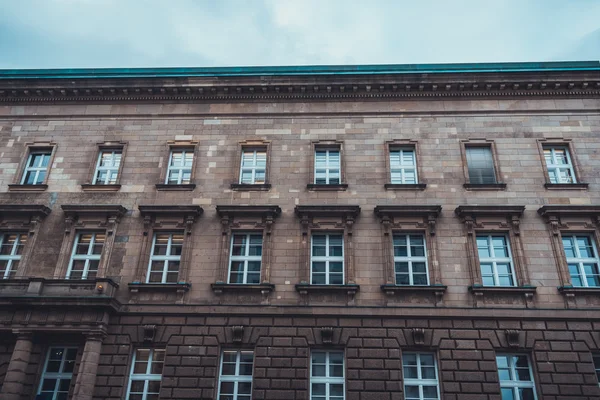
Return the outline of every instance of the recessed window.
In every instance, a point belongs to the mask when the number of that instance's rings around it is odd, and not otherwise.
[[[232,235],[230,256],[229,283],[238,284],[260,284],[262,253],[262,234],[242,233],[237,233]]]
[[[414,148],[392,148],[389,153],[390,161],[391,184],[414,184],[418,183],[417,175],[416,156]]]
[[[484,286],[515,286],[512,257],[507,237],[503,235],[493,235],[477,235],[476,240],[482,280]]]
[[[76,237],[66,278],[69,279],[95,279],[97,274],[101,256],[106,237],[106,233],[91,233],[79,233]]]
[[[338,149],[333,150],[325,149],[315,149],[314,184],[333,185],[337,185],[341,183],[341,163],[340,150]]]
[[[469,184],[497,184],[496,175],[492,153],[492,150],[490,146],[468,146],[465,148],[469,178]]]
[[[549,176],[550,183],[557,184],[566,184],[577,183],[571,157],[567,146],[544,146],[543,148],[545,161]]]
[[[153,239],[147,281],[149,283],[177,283],[178,280],[183,244],[184,233],[155,233]]]
[[[47,173],[52,152],[49,150],[32,150],[28,157],[21,181],[21,185],[40,185],[44,183]]]
[[[217,397],[220,400],[251,400],[252,392],[252,385],[253,363],[254,356],[252,351],[245,351],[223,351],[221,359],[221,365],[219,379],[219,393]]]
[[[312,234],[311,257],[311,284],[330,285],[340,285],[344,283],[344,263],[343,240],[343,235],[339,234]]]
[[[596,374],[598,382],[599,382],[598,384],[600,387],[600,354],[597,354],[593,356],[593,361]]]
[[[127,400],[158,400],[159,398],[162,374],[165,357],[165,349],[155,349],[143,348],[136,350],[133,357],[127,395]]]
[[[439,389],[437,367],[434,354],[426,353],[404,353],[402,356],[405,400],[428,400],[439,399]]]
[[[598,254],[592,237],[588,235],[562,235],[562,241],[571,280],[573,286],[580,287],[596,287],[600,286],[600,278]]]
[[[425,239],[423,235],[411,234],[395,234],[393,237],[395,277],[397,285],[429,285],[427,264],[427,260]]]
[[[194,149],[171,149],[169,159],[167,174],[165,183],[174,185],[189,184],[191,183],[192,167],[193,165]]]
[[[527,355],[498,355],[496,357],[502,397],[503,400],[536,400],[535,387],[533,377],[533,373]]]
[[[242,152],[240,176],[240,184],[266,184],[266,168],[267,154],[266,150],[250,149],[243,149]]]
[[[28,236],[24,233],[5,233],[0,236],[0,278],[5,279],[9,279],[14,277],[18,268]]]
[[[77,348],[71,347],[51,347],[48,352],[38,392],[38,398],[56,400],[67,400],[72,379],[77,353]]]
[[[313,351],[311,355],[311,375],[310,382],[311,400],[342,400],[345,398],[344,359],[344,354],[340,351]]]
[[[122,149],[108,150],[101,150],[99,153],[93,180],[92,184],[99,185],[109,185],[116,184],[118,179],[118,175],[122,157]]]

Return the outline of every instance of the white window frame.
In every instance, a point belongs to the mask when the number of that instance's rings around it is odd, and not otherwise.
[[[325,400],[329,400],[330,396],[330,385],[335,384],[341,384],[343,388],[343,399],[346,399],[345,370],[346,368],[345,355],[343,351],[323,350],[312,350],[310,357],[310,369],[309,373],[310,379],[309,385],[310,395],[310,399],[312,399],[312,389],[313,383],[320,384],[325,384],[326,388]],[[312,373],[313,368],[312,353],[325,353],[326,358],[325,371],[326,377],[319,376],[315,377]],[[330,357],[331,353],[338,353],[342,355],[342,369],[343,373],[341,377],[333,377],[329,376],[330,372]]]
[[[345,281],[345,264],[344,260],[345,256],[344,241],[344,237],[343,233],[324,233],[313,232],[311,236],[311,254],[310,267],[310,281],[313,285],[313,262],[325,262],[325,278],[326,285],[330,285],[330,270],[329,266],[330,262],[342,262],[342,285]],[[326,236],[326,243],[325,247],[326,251],[326,256],[313,256],[313,246],[314,236]],[[342,240],[342,256],[330,256],[330,236],[340,236]]]
[[[570,264],[577,264],[578,272],[582,282],[582,286],[577,287],[600,287],[598,286],[589,286],[588,281],[588,277],[583,266],[585,264],[595,264],[598,271],[600,272],[600,260],[593,235],[589,234],[570,234],[562,235],[561,233],[561,243],[563,247],[563,252],[565,252],[565,257],[567,265],[567,269],[572,280],[572,276],[568,266]],[[581,257],[580,249],[577,244],[577,237],[583,237],[588,238],[592,246],[595,256],[591,258]],[[573,258],[566,257],[566,251],[564,247],[564,238],[569,238],[576,256]]]
[[[328,149],[316,148],[314,155],[314,179],[313,183],[318,185],[317,178],[325,178],[325,183],[321,183],[319,184],[329,185],[332,178],[330,175],[330,170],[338,170],[338,184],[342,183],[341,155],[341,148],[333,149]],[[317,168],[317,153],[321,152],[325,152],[325,164],[323,167]],[[332,164],[330,160],[330,153],[338,153],[338,163],[335,165]],[[325,174],[318,174],[317,171],[320,170],[325,170]]]
[[[106,233],[100,232],[78,232],[74,243],[70,260],[66,275],[66,279],[71,279],[70,277],[74,261],[80,260],[84,260],[85,264],[81,280],[87,279],[89,271],[90,265],[90,261],[98,261],[99,265],[106,242]],[[76,254],[77,248],[82,236],[87,234],[92,235],[87,254]],[[94,248],[96,242],[96,238],[98,234],[104,234],[105,238],[102,246],[102,250],[101,254],[91,254]]]
[[[155,350],[159,350],[163,351],[166,349],[142,348],[138,348],[134,350],[132,360],[129,378],[127,391],[127,395],[126,399],[129,399],[131,388],[132,383],[134,380],[139,381],[144,381],[144,390],[142,400],[146,400],[148,393],[148,383],[151,381],[162,381],[162,374],[151,374],[152,363],[154,359]],[[136,358],[137,350],[150,350],[149,357],[146,372],[145,374],[134,373]],[[164,360],[163,362],[163,368],[164,366]],[[166,351],[165,354],[166,357]]]
[[[427,258],[427,244],[425,235],[418,233],[394,233],[392,236],[392,246],[394,250],[394,278],[397,286],[427,286],[430,284],[428,263]],[[421,262],[425,263],[425,272],[427,280],[426,284],[422,285],[414,285],[413,262]],[[408,262],[409,285],[399,284],[396,278],[397,274],[395,262]],[[410,236],[419,236],[423,239],[424,256],[412,256],[411,251]],[[407,248],[407,256],[395,256],[395,248],[394,239],[402,236],[406,238]]]
[[[543,150],[544,158],[548,172],[548,175],[551,183],[556,184],[572,184],[577,183],[577,180],[570,152],[569,146],[563,146],[543,145]],[[557,164],[556,150],[559,149],[564,150],[566,155],[567,164]],[[568,170],[572,179],[572,182],[566,181],[558,181],[561,179],[560,170]],[[550,156],[551,162],[549,163],[546,157],[546,150],[550,150]],[[549,171],[554,171],[554,175],[557,181],[552,183],[552,176]]]
[[[92,184],[97,185],[103,185],[116,184],[118,180],[118,176],[121,162],[122,162],[122,149],[101,149],[99,152],[93,179]],[[104,154],[111,154],[110,160],[111,166],[102,166],[101,163]],[[107,174],[104,181],[99,181],[98,178],[99,173],[106,170]],[[111,182],[111,177],[114,172],[116,172],[115,182]],[[115,160],[117,155],[120,155],[119,161],[115,166]]]
[[[414,367],[413,365],[404,365],[404,359],[403,357],[402,367],[404,382],[404,392],[406,395],[406,386],[419,386],[419,399],[424,399],[423,390],[423,386],[435,386],[437,390],[437,398],[440,399],[439,376],[438,368],[437,363],[437,359],[434,353],[407,352],[402,355],[415,355],[417,363],[417,378],[406,378],[404,371],[404,367]],[[422,354],[423,355],[433,356],[433,362],[435,370],[436,379],[426,379],[422,378],[421,359]]]
[[[150,253],[146,282],[152,284],[168,284],[167,280],[168,266],[168,261],[179,261],[178,274],[179,274],[181,267],[181,255],[171,255],[172,244],[173,240],[173,235],[180,233],[176,232],[162,232],[154,232],[153,237]],[[157,235],[169,235],[167,247],[167,255],[154,255],[155,246]],[[162,277],[161,282],[150,282],[150,275],[153,261],[163,261]],[[182,242],[182,253],[183,251],[183,245],[184,239]]]
[[[237,283],[231,282],[231,267],[233,262],[238,261],[244,261],[243,280],[242,284],[248,284],[247,280],[248,274],[248,262],[253,261],[257,261],[261,263],[261,268],[260,273],[262,277],[262,264],[263,242],[262,232],[233,232],[231,236],[230,251],[230,255],[228,277],[228,283],[237,284]],[[250,236],[258,236],[261,235],[261,256],[252,256],[248,255],[250,247]],[[235,236],[246,236],[246,243],[244,247],[244,255],[238,256],[233,256],[233,250],[234,240]],[[260,282],[260,276],[259,278],[259,284]]]
[[[57,389],[59,384],[60,384],[60,380],[69,379],[71,382],[70,386],[71,386],[74,373],[72,372],[68,373],[62,372],[54,373],[56,372],[48,373],[47,370],[48,363],[50,362],[50,355],[53,349],[63,349],[63,357],[58,371],[62,371],[66,358],[66,354],[68,350],[78,350],[77,347],[70,346],[66,346],[54,345],[49,348],[46,354],[46,358],[42,375],[39,384],[38,388],[37,395],[40,395],[42,390],[44,379],[56,379],[56,382],[52,398],[52,400],[56,400],[58,393]],[[73,361],[76,362],[76,359]]]
[[[29,154],[22,176],[20,184],[25,185],[29,185],[33,186],[38,185],[42,185],[47,178],[51,160],[52,156],[52,150],[32,150]],[[48,165],[44,167],[40,165],[38,166],[34,166],[30,165],[33,160],[34,156],[39,154],[48,155]],[[34,183],[30,184],[26,183],[28,172],[34,172]],[[40,172],[46,172],[45,177],[40,181],[38,181]],[[43,156],[40,160],[40,164],[43,159]]]
[[[598,386],[600,386],[600,354],[593,354],[593,359],[594,367],[598,381]]]
[[[166,176],[165,179],[165,184],[176,184],[180,185],[183,181],[183,175],[184,171],[190,173],[190,182],[186,183],[187,184],[191,183],[193,166],[194,160],[194,149],[190,148],[171,148],[169,154],[169,158]],[[174,153],[181,153],[181,163],[184,165],[175,166],[177,165],[172,165]],[[186,154],[192,153],[192,164],[188,167],[185,166]],[[176,183],[172,182],[170,178],[172,172],[178,172],[178,178]]]
[[[533,371],[530,358],[526,355],[522,354],[496,354],[496,364],[498,357],[507,357],[508,359],[509,371],[511,379],[509,380],[499,380],[501,390],[502,389],[512,389],[513,393],[513,398],[516,400],[522,400],[517,389],[531,388],[534,395],[534,399],[537,399],[537,396],[535,384]],[[526,357],[527,359],[529,372],[531,380],[529,381],[522,381],[516,380],[516,357]],[[497,370],[499,370],[498,363],[497,365]]]
[[[251,393],[252,393],[253,371],[251,376],[245,375],[240,375],[241,355],[243,353],[251,353],[253,358],[252,366],[254,370],[254,352],[250,350],[223,350],[221,354],[221,358],[219,372],[219,378],[217,390],[218,391],[217,398],[218,400],[222,394],[220,393],[221,387],[221,383],[225,382],[229,382],[234,383],[234,387],[233,400],[238,400],[238,387],[240,382],[244,383],[249,382],[251,386]],[[223,375],[224,355],[227,352],[236,352],[235,375]],[[247,395],[241,395],[245,397]]]
[[[508,235],[501,233],[483,233],[476,233],[475,243],[477,248],[477,255],[479,262],[479,266],[482,277],[482,284],[483,282],[483,272],[481,268],[481,264],[492,264],[492,270],[494,285],[485,285],[491,287],[513,287],[517,286],[514,263],[512,257],[512,252]],[[511,286],[499,284],[499,276],[497,266],[498,263],[508,263],[512,282]],[[492,237],[502,237],[506,244],[508,257],[495,257],[495,250],[492,244]],[[488,258],[480,258],[478,248],[477,239],[484,236],[486,237],[490,255]]]
[[[241,159],[240,164],[240,169],[239,184],[256,184],[256,175],[257,171],[262,171],[264,176],[264,182],[257,184],[265,184],[267,179],[266,174],[267,153],[267,149],[255,149],[242,149]],[[258,166],[258,153],[264,153],[264,158],[265,162],[264,166]],[[244,163],[245,159],[244,155],[252,153],[252,158],[249,166]],[[251,172],[251,177],[250,181],[243,181],[244,172]]]
[[[4,260],[8,261],[6,268],[2,277],[2,279],[10,279],[11,273],[14,269],[12,267],[15,261],[20,261],[22,256],[21,254],[16,254],[18,247],[21,243],[21,236],[26,234],[22,232],[5,232],[0,235],[0,245],[3,245],[6,237],[12,235],[16,235],[17,238],[13,244],[10,255],[0,255],[0,260]]]
[[[416,149],[413,147],[393,147],[389,149],[390,175],[390,184],[418,184],[417,162],[416,157]],[[411,152],[413,155],[413,164],[408,164],[404,163],[404,152]],[[414,182],[406,182],[405,172],[410,170],[414,172]],[[394,153],[398,153],[398,163],[393,163],[392,156]],[[400,173],[400,180],[393,180],[394,173]]]

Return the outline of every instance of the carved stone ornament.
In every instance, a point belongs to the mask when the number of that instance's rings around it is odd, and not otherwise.
[[[415,345],[421,346],[425,345],[425,332],[424,328],[414,328],[413,327],[412,332],[413,341]]]
[[[404,221],[401,225],[397,220],[405,221],[411,219],[417,218],[423,220],[417,224],[418,228],[427,230],[432,237],[436,232],[436,220],[441,211],[442,207],[438,205],[429,206],[417,205],[392,205],[390,206],[376,206],[374,212],[379,218],[384,227],[384,231],[386,235],[390,233],[391,229],[403,229]],[[407,228],[413,229],[415,223],[407,224]]]
[[[322,327],[320,333],[321,331],[321,335],[322,343],[325,344],[332,344],[333,342],[333,331],[334,333],[333,327]]]
[[[85,225],[81,220],[86,220],[86,227],[90,227],[93,224],[106,229],[108,235],[113,235],[121,218],[128,212],[126,208],[120,205],[92,205],[66,204],[61,206],[65,216],[65,234],[68,235],[74,227]]]
[[[176,227],[184,230],[187,235],[191,234],[192,228],[196,220],[203,212],[202,207],[194,205],[139,205],[138,207],[143,218],[144,224],[144,236],[147,236],[152,227],[158,227],[161,218],[168,218],[166,219],[176,218],[178,222]]]
[[[154,341],[156,332],[156,325],[144,325],[143,328],[143,342],[148,343],[150,343]]]
[[[505,333],[507,343],[509,347],[513,348],[517,348],[519,347],[519,343],[520,331],[516,330],[506,330]]]
[[[233,326],[232,329],[232,342],[238,344],[242,343],[243,339],[244,330],[244,326]]]
[[[216,210],[221,220],[222,232],[223,235],[227,235],[231,227],[240,228],[235,221],[238,218],[249,218],[257,221],[257,228],[264,228],[267,235],[271,233],[274,221],[281,213],[281,207],[274,205],[217,205]]]

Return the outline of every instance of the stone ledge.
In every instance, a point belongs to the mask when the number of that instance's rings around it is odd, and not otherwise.
[[[152,283],[132,282],[128,284],[129,291],[132,293],[137,293],[141,291],[162,291],[183,293],[189,291],[191,284],[186,282],[170,283]]]
[[[48,186],[47,184],[33,185],[14,184],[10,184],[8,185],[9,191],[22,192],[42,192],[47,190]]]
[[[483,191],[488,190],[505,190],[507,186],[505,183],[485,184],[476,184],[466,183],[462,186],[467,190],[472,190],[476,191],[479,190]]]
[[[533,296],[536,292],[536,286],[488,286],[474,285],[468,287],[469,291],[476,295],[479,294],[522,294],[526,296]]]
[[[419,293],[428,294],[433,294],[437,296],[442,296],[445,292],[448,286],[442,285],[429,285],[425,286],[409,285],[401,285],[385,284],[381,286],[381,290],[388,295],[409,294]]]
[[[246,292],[254,292],[263,294],[267,294],[271,293],[275,289],[275,285],[270,283],[252,284],[233,284],[221,282],[218,282],[211,284],[211,288],[215,294],[227,293]]]
[[[544,186],[546,189],[557,190],[587,190],[590,184],[586,183],[573,183],[569,184],[563,183],[545,183]]]
[[[192,191],[196,188],[196,184],[156,184],[155,186],[157,191]]]
[[[600,295],[600,287],[584,287],[564,286],[560,286],[556,289],[562,294],[567,295],[578,295],[582,294],[587,295]]]
[[[122,185],[118,184],[82,184],[81,187],[83,192],[115,192],[120,190]]]
[[[358,284],[331,285],[316,285],[305,283],[295,284],[295,290],[301,294],[316,293],[334,293],[338,292],[345,293],[349,295],[355,295],[359,291],[360,287]]]
[[[383,187],[387,190],[425,190],[427,186],[426,184],[398,184],[386,183]]]
[[[347,190],[348,186],[348,184],[307,184],[307,189],[310,191],[343,191]]]
[[[230,186],[231,189],[235,191],[267,191],[271,189],[271,185],[270,183],[260,184],[250,184],[232,183]]]

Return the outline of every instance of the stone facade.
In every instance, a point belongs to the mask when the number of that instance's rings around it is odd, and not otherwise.
[[[254,350],[252,399],[308,399],[310,395],[310,353],[317,348],[344,351],[346,400],[391,400],[404,399],[403,352],[435,353],[441,399],[501,399],[496,354],[525,354],[530,358],[537,399],[599,399],[600,391],[592,357],[600,353],[600,287],[573,288],[560,243],[561,233],[588,233],[597,243],[600,212],[600,81],[598,71],[564,65],[564,69],[478,73],[459,71],[442,74],[295,75],[283,72],[273,77],[193,77],[131,77],[103,79],[83,75],[66,80],[0,75],[0,230],[27,233],[27,241],[17,275],[0,281],[0,397],[9,400],[35,399],[50,346],[73,346],[78,349],[69,392],[69,399],[126,399],[134,349],[166,348],[159,399],[216,399],[222,349]],[[498,232],[509,237],[518,285],[500,290],[483,287],[472,237],[478,232]],[[416,232],[426,236],[430,286],[399,288],[393,280],[391,233]],[[310,286],[310,235],[314,232],[338,232],[344,237],[345,282],[333,288]],[[234,231],[262,232],[264,249],[260,284],[240,288],[226,284],[230,237]],[[152,236],[158,231],[183,231],[183,255],[177,283],[156,285],[146,283]],[[90,231],[107,233],[96,279],[80,281],[65,280],[76,234]],[[496,172],[503,187],[469,187],[463,146],[493,144]],[[343,184],[331,191],[312,186],[314,146],[340,146]],[[395,144],[415,147],[420,187],[389,185],[389,148]],[[257,188],[238,186],[241,146],[268,146],[267,185]],[[577,185],[551,185],[540,148],[546,143],[568,146],[577,176]],[[170,147],[179,146],[194,149],[192,185],[164,185]],[[101,147],[124,149],[118,184],[101,187],[90,184]],[[19,181],[29,153],[36,148],[51,149],[51,167],[44,184],[32,189]]]

